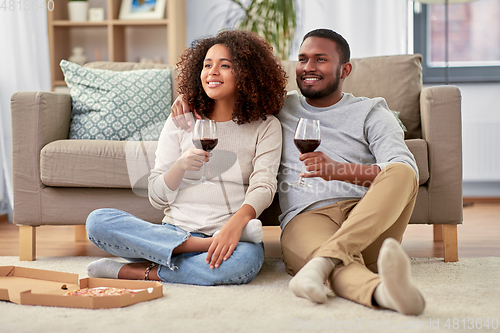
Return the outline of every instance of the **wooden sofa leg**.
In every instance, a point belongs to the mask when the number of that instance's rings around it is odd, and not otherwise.
[[[434,242],[441,241],[443,241],[443,225],[433,225],[433,238]]]
[[[445,224],[447,225],[442,225],[443,235],[444,259],[445,262],[454,262],[458,261],[458,244],[457,229],[457,225],[449,225]]]
[[[19,228],[19,253],[20,261],[34,261],[36,258],[36,226],[20,225]]]
[[[75,225],[75,241],[77,242],[86,241],[87,239],[86,225]]]

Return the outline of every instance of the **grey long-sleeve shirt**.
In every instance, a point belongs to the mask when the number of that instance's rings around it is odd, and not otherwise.
[[[404,141],[404,133],[393,114],[389,110],[385,100],[381,98],[372,99],[354,96],[348,93],[344,93],[342,99],[333,106],[322,108],[313,107],[306,102],[305,98],[294,91],[287,96],[284,107],[278,116],[282,126],[283,144],[281,163],[278,179],[278,186],[281,209],[283,213],[280,217],[281,226],[282,230],[290,220],[301,212],[331,205],[339,201],[357,198],[361,198],[367,191],[366,187],[339,181],[325,181],[320,178],[308,178],[307,182],[314,186],[312,189],[288,186],[288,183],[298,181],[302,166],[299,157],[299,152],[293,142],[294,132],[299,118],[319,119],[321,124],[321,144],[316,151],[321,151],[337,162],[370,165],[377,165],[382,169],[395,162],[406,163],[414,169],[418,177],[418,171],[414,157],[407,147]]]

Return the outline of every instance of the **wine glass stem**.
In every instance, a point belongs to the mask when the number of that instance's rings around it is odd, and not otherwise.
[[[205,166],[204,171],[204,178],[208,180],[209,178],[209,162],[205,162],[204,165]],[[205,165],[206,163],[206,167]]]
[[[304,177],[300,176],[300,181],[299,179],[300,186],[304,186],[305,185],[305,181]],[[305,168],[305,164],[306,163],[302,162],[302,170],[301,172],[302,174],[306,172]]]
[[[205,174],[205,162],[203,162],[201,169],[201,176],[200,180],[203,181],[205,177],[204,178]]]

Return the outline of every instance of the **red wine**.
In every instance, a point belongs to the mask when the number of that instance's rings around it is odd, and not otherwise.
[[[304,153],[313,152],[320,144],[321,140],[309,139],[294,139],[294,142],[299,151],[304,154]]]
[[[193,139],[193,142],[196,148],[201,149],[202,149],[205,151],[210,152],[215,148],[218,143],[218,139]]]

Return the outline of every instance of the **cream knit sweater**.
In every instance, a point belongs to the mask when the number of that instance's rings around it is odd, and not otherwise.
[[[187,171],[178,190],[173,191],[164,183],[164,174],[169,168],[185,151],[194,146],[192,142],[192,133],[177,129],[170,116],[166,122],[159,140],[156,155],[155,167],[151,172],[148,189],[150,201],[155,208],[164,210],[165,215],[163,222],[175,225],[189,232],[199,232],[210,235],[219,230],[243,204],[251,205],[259,216],[272,202],[277,186],[277,172],[279,167],[282,143],[281,126],[276,117],[268,115],[267,120],[238,125],[232,121],[217,123],[218,144],[213,151],[209,162],[210,180],[216,185],[191,185],[193,181],[200,179],[202,170],[195,172]]]

